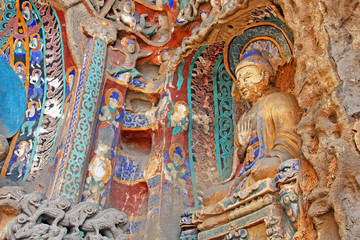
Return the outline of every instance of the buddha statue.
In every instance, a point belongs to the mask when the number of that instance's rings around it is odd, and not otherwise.
[[[236,125],[234,133],[234,148],[233,169],[230,177],[219,185],[209,189],[204,195],[203,200],[203,205],[208,206],[218,202],[235,193],[242,191],[256,182],[268,178],[274,178],[281,163],[290,159],[299,158],[300,151],[298,146],[300,138],[295,131],[296,126],[300,120],[302,113],[296,99],[291,93],[279,92],[271,85],[271,80],[274,76],[276,67],[269,61],[264,52],[257,49],[249,49],[242,54],[234,72],[236,77],[236,84],[241,97],[245,100],[252,103],[252,108],[246,111],[240,118]]]

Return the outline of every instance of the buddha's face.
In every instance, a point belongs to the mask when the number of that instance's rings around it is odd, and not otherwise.
[[[220,5],[218,0],[210,0],[210,3],[212,7]]]
[[[131,14],[132,10],[132,8],[131,4],[126,3],[124,6],[124,12],[128,14]]]
[[[170,60],[170,53],[168,52],[164,52],[161,56],[162,61],[165,62]]]
[[[109,101],[109,103],[110,107],[114,109],[118,107],[117,106],[119,102],[118,100],[114,98],[110,98]]]
[[[105,168],[104,167],[104,163],[100,160],[96,160],[94,164],[94,166],[92,170],[92,172],[93,176],[99,179],[101,179],[105,176],[106,172]]]
[[[238,81],[238,88],[242,98],[248,101],[254,101],[261,97],[265,90],[269,87],[268,84],[269,73],[265,70],[254,64],[255,65],[248,65],[238,68],[236,72],[236,76]]]
[[[207,19],[208,15],[206,12],[202,12],[200,15],[202,21],[205,21]]]
[[[127,46],[127,51],[131,53],[134,53],[136,49],[136,48],[135,44],[131,43],[128,43]]]
[[[173,155],[173,160],[175,165],[179,166],[181,163],[182,159],[180,155],[178,153],[174,152]]]

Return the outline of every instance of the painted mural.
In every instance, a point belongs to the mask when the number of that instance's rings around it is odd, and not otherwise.
[[[50,154],[53,149],[61,119],[65,97],[65,71],[63,51],[62,32],[56,12],[51,6],[44,4],[39,1],[6,1],[2,14],[1,51],[6,55],[2,55],[14,69],[26,88],[27,98],[27,107],[24,120],[19,132],[12,138],[10,152],[5,161],[1,163],[2,168],[1,175],[13,181],[32,181],[38,179],[49,163]]]

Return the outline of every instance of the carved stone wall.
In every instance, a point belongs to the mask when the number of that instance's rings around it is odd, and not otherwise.
[[[296,1],[277,1],[283,11],[286,22],[293,31],[295,40],[295,56],[297,64],[295,78],[295,94],[300,105],[304,109],[305,113],[297,129],[302,139],[302,150],[304,157],[300,169],[300,184],[303,209],[299,229],[299,239],[316,239],[316,233],[313,228],[312,223],[317,231],[319,239],[357,239],[360,235],[358,227],[359,219],[359,153],[356,148],[353,136],[357,133],[358,129],[353,130],[353,126],[359,116],[359,62],[360,58],[359,47],[360,36],[359,30],[356,26],[360,12],[360,5],[354,1]]]

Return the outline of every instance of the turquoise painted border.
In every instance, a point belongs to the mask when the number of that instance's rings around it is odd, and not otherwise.
[[[43,50],[42,54],[43,60],[43,65],[44,67],[42,73],[43,71],[44,83],[44,90],[42,102],[42,106],[40,118],[37,127],[36,131],[34,133],[35,139],[32,147],[33,147],[31,156],[28,167],[21,181],[23,182],[27,180],[26,179],[28,175],[33,162],[33,160],[36,150],[37,143],[38,141],[38,137],[40,129],[44,114],[44,110],[45,108],[44,104],[46,100],[47,90],[47,85],[46,64],[46,44],[45,37],[46,37],[43,24],[41,21],[41,17],[35,4],[31,0],[29,1],[31,4],[33,9],[36,13],[42,25],[41,30],[42,28],[42,36]]]
[[[224,181],[223,171],[221,161],[220,149],[220,145],[219,140],[220,140],[219,133],[219,128],[220,128],[219,124],[219,120],[220,116],[219,115],[218,96],[217,81],[218,81],[217,76],[218,70],[221,63],[224,57],[223,53],[218,59],[214,67],[214,70],[212,74],[213,82],[213,91],[215,110],[215,139],[216,153],[216,157],[220,181]]]
[[[184,79],[183,74],[183,69],[185,65],[185,63],[186,63],[184,59],[183,60],[180,65],[177,71],[178,78],[177,85],[177,89],[179,92],[182,87]]]
[[[188,78],[188,98],[189,118],[189,132],[188,136],[189,140],[189,156],[190,170],[192,178],[193,189],[194,193],[194,197],[195,207],[199,209],[199,204],[198,197],[196,181],[195,177],[195,173],[193,157],[192,152],[192,121],[193,123],[192,116],[192,112],[191,91],[191,85],[192,73],[194,66],[195,62],[202,53],[208,46],[209,45],[205,45],[200,47],[200,48],[196,53],[193,58],[189,69]]]
[[[79,191],[82,185],[82,169],[87,159],[86,155],[91,143],[91,130],[93,126],[97,108],[96,103],[99,99],[96,97],[91,97],[95,94],[99,96],[103,83],[105,67],[105,62],[101,60],[106,58],[106,43],[96,37],[92,45],[91,59],[82,96],[81,105],[79,112],[79,117],[76,128],[74,133],[73,144],[71,152],[64,175],[64,183],[60,192],[60,194],[74,201],[78,198]],[[90,131],[87,132],[83,131],[82,128],[86,125]],[[86,104],[88,106],[93,106],[93,109],[89,109],[83,106]],[[90,102],[86,103],[87,99]],[[80,169],[80,172],[75,170]]]

